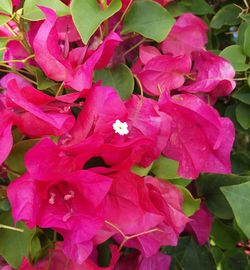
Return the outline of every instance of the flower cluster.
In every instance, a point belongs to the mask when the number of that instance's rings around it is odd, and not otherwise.
[[[16,141],[34,139],[38,142],[27,150],[24,157],[25,172],[10,183],[7,189],[7,195],[11,205],[14,221],[24,221],[29,228],[51,229],[63,237],[63,241],[57,243],[52,258],[51,269],[62,269],[66,262],[70,265],[68,269],[101,269],[97,264],[97,247],[107,241],[114,243],[110,247],[112,258],[108,269],[167,269],[170,264],[170,257],[160,252],[161,246],[176,246],[181,232],[192,233],[200,244],[204,244],[207,240],[211,224],[211,216],[204,204],[190,218],[183,210],[183,196],[181,190],[172,183],[157,178],[151,173],[145,177],[137,175],[132,168],[136,166],[148,168],[161,156],[177,161],[179,176],[188,179],[196,179],[202,172],[231,173],[230,154],[234,139],[234,128],[230,119],[221,117],[213,105],[219,97],[230,95],[234,88],[234,71],[229,62],[205,49],[208,28],[200,18],[188,13],[178,17],[168,36],[159,45],[143,39],[138,35],[124,36],[121,25],[101,36],[98,30],[87,45],[83,43],[70,15],[58,17],[52,8],[38,6],[44,15],[44,20],[29,23],[29,28],[25,33],[21,32],[18,19],[0,27],[0,36],[8,39],[1,66],[7,74],[0,78],[0,112],[0,160],[4,173],[9,170],[7,159]],[[137,83],[133,95],[123,100],[116,89],[95,78],[95,72],[117,64],[126,63],[130,68]],[[19,269],[45,269],[49,258],[44,258],[32,267],[26,258]],[[111,29],[121,18],[116,14],[99,28]],[[39,73],[45,75],[47,87],[40,88]],[[124,0],[120,15],[130,7],[132,1]],[[142,44],[128,53],[124,51],[135,44]],[[169,1],[158,1],[165,6]],[[17,0],[13,5],[18,7]],[[23,39],[17,39],[21,34]]]

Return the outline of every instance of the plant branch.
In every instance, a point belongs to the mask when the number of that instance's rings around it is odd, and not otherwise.
[[[0,224],[0,229],[6,229],[19,232],[24,232],[24,230],[19,228],[14,227],[2,224]]]

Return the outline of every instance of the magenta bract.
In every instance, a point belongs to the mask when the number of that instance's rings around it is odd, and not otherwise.
[[[193,52],[192,59],[194,64],[192,69],[191,74],[194,78],[181,87],[180,90],[192,93],[206,93],[209,95],[211,104],[214,104],[218,97],[223,96],[228,96],[234,89],[236,84],[234,80],[235,72],[232,66],[229,62],[222,58],[216,55],[209,52],[203,51]]]
[[[160,109],[172,117],[172,132],[163,152],[166,156],[175,160],[179,161],[179,174],[185,178],[195,178],[202,172],[227,173],[231,172],[230,154],[234,138],[234,128],[232,122],[227,118],[221,118],[216,110],[208,105],[199,98],[190,94],[181,94],[170,97],[167,93],[160,98]]]
[[[102,270],[164,270],[185,267],[167,254],[182,247],[182,239],[188,234],[198,242],[191,242],[197,249],[208,242],[213,218],[206,205],[206,193],[200,199],[199,182],[182,181],[186,179],[196,179],[203,173],[231,174],[230,156],[235,136],[234,126],[229,118],[220,116],[216,104],[222,105],[219,111],[228,116],[235,107],[237,122],[244,114],[243,125],[247,123],[244,110],[248,103],[243,93],[228,111],[225,105],[230,102],[229,97],[236,85],[234,68],[227,60],[206,50],[208,26],[202,19],[190,13],[184,13],[175,19],[172,14],[195,8],[184,1],[171,4],[171,0],[156,0],[152,3],[145,1],[146,16],[142,18],[135,0],[110,1],[62,0],[43,1],[13,0],[13,14],[10,0],[1,10],[0,45],[0,211],[13,216],[14,224],[5,225],[5,219],[1,220],[0,228],[4,235],[3,242],[10,236],[21,232],[13,225],[20,221],[24,222],[29,229],[37,227],[22,251],[9,257],[0,249],[0,268],[11,270],[14,264],[18,270]],[[243,37],[240,26],[238,48],[245,63],[236,67],[245,71],[237,78],[242,86],[247,79],[246,48],[240,49]],[[92,16],[84,15],[84,27],[94,35],[85,37],[85,30],[79,21],[77,6],[89,9]],[[248,146],[248,134],[239,129],[239,136],[244,135],[244,144],[235,147],[241,149]],[[214,30],[209,32],[209,51],[215,34],[219,36],[221,32]],[[190,191],[196,202],[202,202],[198,210],[186,191]],[[166,29],[154,29],[156,24],[163,25],[166,21]],[[26,8],[31,2],[37,6],[31,11]],[[236,30],[230,25],[230,31],[236,39]],[[187,206],[191,208],[193,215],[187,217]],[[245,18],[246,9],[242,9],[240,20]],[[165,30],[171,26],[175,23],[167,36]],[[38,21],[39,17],[37,12],[45,16]],[[241,166],[236,165],[236,170],[242,170]],[[220,44],[219,49],[223,49],[224,45]],[[185,185],[185,190],[179,185]],[[7,229],[12,230],[8,235]]]
[[[161,50],[166,54],[169,53],[175,56],[178,55],[184,55],[189,54],[194,51],[203,50],[207,41],[207,33],[208,27],[203,20],[196,16],[190,13],[185,13],[178,18],[175,24],[171,30],[168,36],[160,45]]]
[[[136,63],[134,70],[135,73],[140,80],[142,84],[143,88],[145,92],[151,95],[157,96],[161,95],[163,91],[168,91],[179,88],[184,84],[185,80],[185,75],[189,74],[191,67],[191,61],[190,57],[186,55],[181,56],[162,55],[154,46],[153,48],[140,46],[140,56],[139,60],[141,64],[141,68],[138,67],[139,63]]]
[[[41,25],[33,41],[33,45],[35,54],[35,59],[46,75],[50,78],[56,81],[63,81],[67,86],[79,91],[91,88],[94,69],[103,68],[107,65],[113,54],[114,50],[121,40],[119,36],[115,33],[110,33],[109,35],[99,47],[94,51],[82,44],[81,46],[75,49],[71,48],[70,42],[78,39],[77,33],[72,22],[68,16],[58,19],[54,11],[44,7],[40,7],[46,17],[45,21]],[[63,34],[63,25],[69,25],[73,30],[68,33],[66,27]]]

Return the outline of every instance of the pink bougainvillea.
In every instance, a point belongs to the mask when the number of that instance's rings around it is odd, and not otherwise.
[[[0,38],[7,41],[0,50],[0,191],[1,211],[9,211],[14,222],[2,228],[19,231],[32,232],[26,250],[21,252],[21,257],[14,260],[3,254],[3,269],[36,270],[63,270],[66,264],[67,269],[108,270],[167,270],[173,262],[168,249],[177,246],[184,234],[192,235],[199,245],[205,245],[208,240],[213,220],[202,193],[192,181],[204,173],[231,174],[230,156],[235,136],[234,126],[230,119],[219,114],[213,105],[222,97],[228,97],[235,87],[233,66],[224,58],[206,50],[208,26],[201,18],[187,12],[174,19],[165,8],[171,6],[170,0],[142,1],[99,1],[83,7],[96,9],[95,23],[91,25],[93,18],[88,18],[84,25],[79,26],[73,10],[78,1],[58,1],[53,4],[35,0],[34,12],[27,11],[23,1],[8,1],[13,11],[12,18],[7,6],[0,14],[6,20],[0,28]],[[138,23],[134,29],[133,20],[139,19],[136,8],[137,3],[149,5],[165,18],[158,23],[166,22],[166,29],[156,33],[151,28],[155,20],[148,23],[149,32]],[[82,28],[89,24],[90,28],[83,33]]]

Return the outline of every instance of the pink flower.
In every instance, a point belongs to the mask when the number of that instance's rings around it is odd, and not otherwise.
[[[138,270],[165,270],[169,269],[171,261],[171,257],[161,253],[159,252],[154,255],[150,257],[146,258],[142,256],[139,257],[138,264]]]
[[[0,103],[0,111],[1,115],[0,122],[0,150],[1,148],[0,156],[0,165],[5,161],[9,154],[12,148],[13,143],[12,134],[12,118],[11,114],[7,112],[3,107],[2,109],[1,100]]]
[[[55,179],[62,178],[66,175],[74,171],[82,169],[86,162],[93,157],[98,156],[99,149],[103,142],[102,138],[97,136],[93,136],[93,137],[85,140],[81,143],[72,146],[60,145],[55,144],[51,139],[45,138],[38,143],[27,152],[25,156],[25,163],[30,174],[35,175],[37,180],[48,179]]]
[[[13,125],[17,126],[21,132],[31,137],[40,137],[46,135],[61,135],[68,131],[74,124],[75,120],[73,116],[69,111],[70,107],[68,104],[61,103],[54,98],[43,93],[30,86],[24,79],[13,74],[8,74],[0,80],[0,85],[5,89],[4,93],[0,95],[0,110],[2,117],[0,121],[0,145],[2,150],[0,157],[0,165],[6,159],[12,148],[12,134],[11,130]]]
[[[58,35],[58,37],[61,42],[60,46],[62,48],[67,45],[65,44],[68,42],[77,42],[81,40],[81,38],[74,24],[72,17],[69,14],[68,16],[58,17],[56,21],[56,25],[55,25]]]
[[[100,150],[99,156],[101,156],[107,164],[112,165],[120,164],[127,160],[131,165],[136,163],[145,166],[150,165],[160,154],[164,146],[169,134],[170,128],[168,124],[168,116],[163,113],[159,112],[158,105],[155,101],[145,98],[142,99],[138,96],[133,96],[130,101],[123,102],[115,90],[109,87],[103,87],[97,86],[92,89],[87,96],[83,109],[79,115],[75,126],[70,133],[72,139],[67,143],[71,145],[76,144],[91,136],[100,136],[104,139],[104,144]]]
[[[141,165],[146,166],[150,165],[154,160],[158,158],[165,146],[166,141],[169,137],[171,128],[170,124],[171,118],[167,115],[161,112],[159,109],[158,103],[155,100],[147,98],[142,98],[136,95],[133,95],[130,100],[125,103],[126,108],[128,113],[128,123],[131,128],[127,138],[132,139],[142,135],[149,140],[154,141],[155,146],[151,147],[145,153],[142,157],[140,163]]]
[[[33,266],[32,266],[27,258],[24,258],[20,267],[18,270],[46,270],[46,264],[44,262],[42,263],[39,262],[37,265]]]
[[[0,28],[0,37],[14,36],[13,35],[13,34],[5,25],[1,25]],[[8,24],[12,30],[13,30],[17,33],[19,33],[19,30],[15,22],[11,20],[11,21],[8,22]]]
[[[33,266],[31,266],[29,262],[25,257],[23,260],[22,264],[18,270],[61,270],[65,268],[65,265],[67,265],[67,269],[72,270],[110,270],[114,269],[114,267],[120,255],[118,250],[116,246],[112,245],[110,247],[112,254],[112,258],[110,264],[110,266],[108,267],[103,268],[98,266],[97,265],[93,260],[89,259],[88,259],[84,262],[82,264],[78,264],[73,261],[68,259],[63,252],[61,243],[57,242],[54,249],[52,254],[50,254],[51,258],[49,269],[48,268],[48,257],[40,261]],[[5,270],[11,270],[12,268],[8,269]]]
[[[163,55],[159,52],[157,48],[149,46],[147,47],[141,45],[140,50],[139,60],[133,68],[133,71],[137,76],[141,82],[144,90],[148,94],[158,96],[164,91],[168,91],[179,88],[184,84],[185,80],[185,75],[190,73],[191,65],[191,60],[188,55],[180,56]],[[138,66],[141,65],[141,67]]]
[[[35,54],[35,59],[47,76],[56,81],[64,81],[65,85],[79,91],[91,88],[94,69],[102,68],[106,66],[111,58],[115,48],[121,40],[119,36],[115,33],[111,33],[95,51],[93,51],[86,46],[81,46],[75,49],[71,49],[70,42],[74,40],[77,36],[75,32],[73,22],[67,17],[57,19],[55,12],[53,10],[43,7],[39,7],[45,14],[46,18],[40,27],[33,41],[33,46]],[[65,23],[73,28],[69,36],[67,28],[63,34],[63,24],[65,28]]]
[[[12,182],[8,189],[8,197],[12,206],[12,212],[15,222],[22,219],[31,228],[37,225],[43,228],[52,228],[61,234],[64,239],[64,244],[63,249],[66,255],[77,263],[81,263],[85,261],[92,251],[93,247],[93,238],[96,234],[98,230],[102,227],[104,220],[102,212],[102,204],[111,184],[111,179],[85,170],[80,170],[64,176],[63,178],[58,177],[56,180],[48,179],[37,180],[36,176],[32,175],[28,172],[21,177]]]
[[[207,36],[208,26],[198,17],[190,13],[187,13],[180,16],[177,20],[166,39],[160,44],[160,48],[165,54],[169,53],[175,56],[182,55],[189,55],[191,52],[203,50],[207,41]]]
[[[5,61],[16,60],[23,60],[29,56],[29,54],[21,44],[19,41],[13,40],[7,43],[6,49],[4,53],[4,59]],[[24,67],[24,64],[20,62],[21,63],[9,63],[10,66],[15,68],[20,69]],[[29,61],[30,63],[30,60]]]
[[[115,239],[121,243],[124,240],[119,231],[129,237],[124,244],[128,247],[136,248],[146,257],[151,256],[158,252],[161,245],[177,245],[179,233],[180,235],[189,219],[182,213],[182,205],[183,199],[181,194],[177,188],[166,182],[162,182],[152,177],[147,177],[144,179],[127,171],[118,171],[120,172],[108,175],[113,179],[113,183],[106,200],[105,211],[105,217],[106,221],[105,229],[107,232],[99,236],[99,240],[108,235],[108,231],[115,236]]]
[[[14,7],[18,7],[20,4],[20,0],[12,0],[12,3]]]
[[[206,204],[201,204],[200,208],[194,215],[190,217],[191,220],[187,225],[185,230],[193,234],[197,241],[200,245],[203,245],[208,241],[211,230],[212,223],[213,221],[213,217],[211,213],[210,213],[205,205]]]
[[[193,69],[190,76],[195,76],[194,81],[190,81],[185,85],[180,88],[180,91],[184,91],[192,93],[207,93],[211,98],[212,105],[214,104],[219,96],[228,96],[232,92],[236,85],[235,81],[233,79],[235,75],[235,72],[231,64],[226,60],[210,52],[202,51],[197,52],[193,52],[192,56],[192,60],[194,61]]]
[[[11,75],[7,75],[5,79],[1,80],[1,84],[6,88],[5,98],[6,108],[12,112],[14,124],[25,134],[31,137],[38,137],[46,135],[55,135],[57,136],[65,133],[73,126],[75,121],[73,116],[70,111],[70,105],[62,103],[58,101],[53,97],[45,94],[37,90],[31,86],[24,80],[17,76]]]
[[[15,80],[17,82],[18,86],[24,88],[22,87],[31,86],[31,84],[26,80],[20,76],[13,73],[8,73],[8,74],[1,78],[0,82],[0,86],[5,90],[4,93],[5,94],[1,97],[5,97],[3,96],[6,95],[6,91],[8,87],[8,83],[13,80]]]
[[[232,122],[227,118],[221,118],[216,110],[208,105],[199,98],[190,94],[182,94],[171,97],[166,93],[160,98],[160,109],[172,117],[172,132],[163,152],[166,157],[179,161],[179,175],[185,178],[196,178],[201,172],[220,173],[231,173],[230,151],[231,152],[234,139],[234,128]]]

